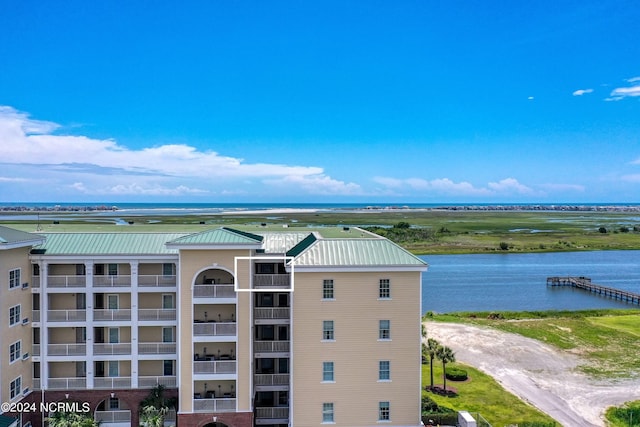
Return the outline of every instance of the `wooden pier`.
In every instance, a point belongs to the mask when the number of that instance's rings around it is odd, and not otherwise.
[[[547,286],[557,287],[558,286],[568,286],[574,288],[580,289],[603,296],[633,304],[640,305],[640,294],[614,288],[599,285],[592,283],[590,278],[582,276],[578,277],[561,277],[556,276],[547,278]]]

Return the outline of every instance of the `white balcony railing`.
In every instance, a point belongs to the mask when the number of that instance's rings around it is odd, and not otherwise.
[[[254,377],[254,384],[257,386],[272,386],[289,385],[289,374],[255,374]]]
[[[33,378],[33,382],[32,382],[34,391],[35,390],[40,390],[41,386],[41,382],[40,378]]]
[[[157,343],[143,342],[138,344],[138,354],[176,354],[176,342],[170,343],[171,342],[163,343]]]
[[[61,356],[82,355],[86,355],[86,344],[82,343],[74,343],[70,344],[47,344],[47,356]]]
[[[94,309],[93,312],[94,317],[94,321],[124,321],[131,320],[131,309]]]
[[[237,328],[236,327],[236,323],[232,322],[226,322],[220,323],[211,322],[207,323],[193,323],[193,336],[235,336]]]
[[[93,287],[131,287],[131,275],[93,275]]]
[[[40,356],[40,344],[34,344],[36,343],[32,344],[32,352],[33,356]]]
[[[138,317],[140,321],[147,321],[176,320],[176,309],[138,309]]]
[[[256,410],[256,419],[287,419],[289,415],[289,407],[257,407]]]
[[[290,341],[254,341],[254,353],[285,353],[290,351]]]
[[[254,316],[255,319],[290,319],[290,309],[287,307],[260,307],[256,308],[255,307]]]
[[[32,310],[32,322],[40,322],[40,310]]]
[[[86,287],[86,276],[80,275],[48,275],[47,278],[47,287],[52,288],[82,288]]]
[[[94,380],[94,388],[98,389],[121,388],[131,388],[131,377],[95,377]]]
[[[131,343],[98,343],[93,345],[93,351],[95,355],[126,355],[131,354]]]
[[[193,298],[235,298],[238,296],[234,290],[234,284],[197,284],[193,286]]]
[[[253,282],[255,287],[269,287],[282,289],[286,289],[290,287],[290,274],[255,274],[253,277]]]
[[[113,410],[111,411],[95,411],[95,420],[102,424],[107,423],[123,423],[131,421],[131,410]]]
[[[161,385],[168,388],[175,388],[177,384],[176,376],[138,376],[138,386],[141,388],[152,388],[158,385]]]
[[[169,287],[176,286],[177,283],[175,275],[138,275],[138,287]]]
[[[193,361],[193,374],[236,374],[236,360],[232,361]]]
[[[86,378],[82,377],[73,377],[69,378],[48,378],[48,389],[55,390],[80,389],[86,389]]]
[[[41,281],[41,276],[37,275],[39,276],[32,276],[32,280],[31,287],[34,288],[40,288],[41,286],[40,279]]]
[[[236,398],[223,398],[217,399],[193,399],[193,408],[194,412],[228,412],[235,411],[236,405]]]
[[[47,310],[47,320],[50,322],[65,322],[82,321],[86,321],[86,310],[82,309],[74,309],[72,310]]]

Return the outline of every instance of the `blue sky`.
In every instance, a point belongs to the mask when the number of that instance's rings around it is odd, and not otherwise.
[[[522,203],[640,202],[640,9],[633,1],[451,1],[191,1],[81,1],[47,2],[27,0],[1,3],[0,16],[0,202],[174,201],[179,202],[328,202]]]

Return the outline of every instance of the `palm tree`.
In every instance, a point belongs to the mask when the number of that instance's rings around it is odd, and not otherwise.
[[[455,355],[452,349],[448,347],[444,346],[440,346],[437,350],[436,355],[437,358],[442,361],[443,369],[443,382],[444,380],[443,387],[446,395],[446,364],[450,362],[455,362]]]
[[[151,405],[142,408],[140,419],[140,425],[143,427],[163,427],[164,423],[165,416],[169,409],[166,407],[157,408]]]
[[[423,343],[425,350],[426,357],[428,355],[430,362],[430,387],[432,390],[434,386],[433,373],[433,361],[436,357],[438,348],[441,347],[437,340],[430,338],[428,338],[426,347]]]
[[[59,411],[61,412],[55,412],[52,416],[45,419],[50,427],[97,427],[101,424],[88,414],[82,413]]]

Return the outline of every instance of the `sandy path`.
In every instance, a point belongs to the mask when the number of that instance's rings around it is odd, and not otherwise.
[[[640,380],[626,381],[594,381],[573,369],[581,363],[578,357],[555,349],[538,341],[521,336],[491,329],[465,325],[433,322],[426,322],[428,336],[453,349],[458,361],[471,365],[494,377],[503,387],[551,416],[566,427],[605,426],[603,413],[607,407],[620,404],[631,400],[640,400]]]

